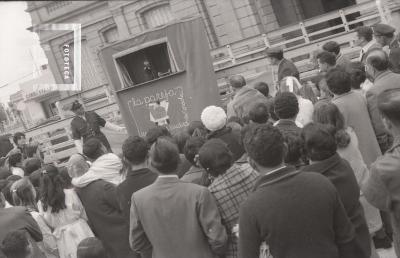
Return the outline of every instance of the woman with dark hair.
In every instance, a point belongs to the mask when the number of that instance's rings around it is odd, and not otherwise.
[[[38,203],[38,210],[46,222],[53,230],[53,234],[56,239],[60,257],[63,258],[67,258],[76,257],[77,245],[85,238],[94,236],[87,223],[87,216],[80,200],[74,189],[66,188],[67,183],[56,167],[52,165],[44,165],[42,172],[42,176],[40,184],[41,195],[40,200]]]
[[[231,153],[226,143],[219,139],[211,139],[204,144],[199,151],[199,161],[202,166],[213,179],[212,183],[208,188],[215,198],[217,202],[218,209],[221,215],[223,224],[226,228],[228,235],[228,248],[224,257],[229,258],[234,258],[238,257],[238,240],[235,234],[234,228],[238,223],[240,205],[246,200],[254,187],[259,175],[256,171],[252,169],[250,165],[239,165],[235,163]]]
[[[43,236],[43,243],[38,243],[38,247],[44,252],[47,258],[59,257],[56,240],[54,237],[50,228],[46,223],[41,215],[38,211],[36,203],[36,192],[34,187],[27,177],[25,177],[13,183],[10,190],[11,190],[13,201],[15,206],[21,206],[26,207],[29,212],[34,219],[38,224]]]
[[[340,157],[337,153],[337,146],[335,138],[325,125],[312,122],[303,128],[301,136],[304,142],[307,155],[310,160],[310,165],[304,167],[301,171],[310,171],[321,174],[328,178],[336,188],[348,216],[354,227],[355,233],[354,243],[358,246],[354,249],[354,257],[360,257],[369,258],[371,254],[371,248],[370,244],[371,240],[369,233],[362,206],[359,201],[360,195],[360,189],[353,171],[348,162]]]
[[[313,117],[314,122],[324,124],[330,126],[329,129],[334,136],[337,144],[337,153],[344,159],[348,161],[355,174],[357,182],[360,187],[368,180],[370,172],[367,167],[358,148],[358,138],[354,131],[351,127],[345,127],[343,116],[337,107],[337,106],[332,103],[326,102],[320,102],[315,105]],[[379,210],[374,207],[365,199],[364,195],[360,191],[360,201],[364,209],[366,220],[367,221],[370,234],[374,234],[382,228],[382,221],[379,212]]]
[[[200,166],[199,161],[199,151],[206,141],[203,137],[190,137],[187,141],[184,147],[184,154],[186,158],[192,165],[189,170],[185,173],[181,179],[183,181],[198,184],[207,187],[211,183],[205,170]]]

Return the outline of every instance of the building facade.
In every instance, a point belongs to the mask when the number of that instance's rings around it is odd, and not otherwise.
[[[206,29],[209,44],[211,49],[217,48],[263,34],[303,20],[318,16],[328,12],[349,6],[360,4],[369,0],[227,0],[137,0],[133,1],[29,1],[27,11],[32,18],[33,30],[37,24],[59,24],[80,23],[82,27],[81,58],[82,92],[78,93],[68,92],[62,100],[65,107],[79,96],[89,108],[95,108],[109,103],[111,88],[108,84],[107,78],[98,55],[99,48],[111,43],[134,36],[144,31],[164,24],[172,20],[195,15],[199,15],[203,18]],[[60,84],[68,82],[63,77],[63,45],[73,45],[72,33],[67,31],[38,31],[40,42],[47,57],[56,82]]]

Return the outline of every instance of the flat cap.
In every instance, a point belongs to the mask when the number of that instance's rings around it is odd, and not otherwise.
[[[272,47],[270,48],[269,48],[266,50],[267,56],[274,56],[274,55],[283,53],[283,49],[279,47]]]
[[[373,28],[374,34],[377,35],[384,35],[393,34],[395,32],[395,28],[389,25],[385,24],[376,24]]]

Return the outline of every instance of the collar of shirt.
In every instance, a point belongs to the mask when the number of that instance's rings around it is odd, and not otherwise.
[[[162,178],[178,178],[178,176],[176,175],[160,175],[157,177]]]
[[[370,41],[365,45],[361,48],[362,53],[366,53],[371,46],[376,43],[375,40],[372,40]]]

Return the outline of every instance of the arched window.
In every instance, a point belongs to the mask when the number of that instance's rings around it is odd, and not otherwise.
[[[142,18],[146,29],[148,29],[160,26],[165,24],[173,20],[173,17],[170,6],[167,2],[167,4],[158,5],[141,13]]]

